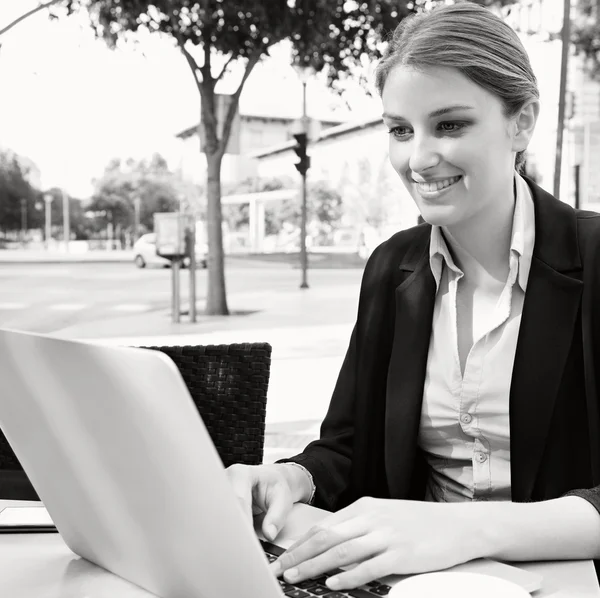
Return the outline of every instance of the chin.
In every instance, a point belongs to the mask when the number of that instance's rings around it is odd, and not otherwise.
[[[446,206],[419,206],[423,209],[420,210],[421,217],[428,223],[432,225],[446,227],[454,225],[460,220],[460,217],[452,207]]]

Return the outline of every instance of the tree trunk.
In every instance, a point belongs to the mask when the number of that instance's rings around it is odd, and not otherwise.
[[[221,191],[221,182],[220,177],[222,157],[217,151],[209,152],[209,146],[206,150],[207,170],[207,230],[209,251],[208,262],[208,280],[206,314],[211,315],[229,315],[226,296],[222,228]]]

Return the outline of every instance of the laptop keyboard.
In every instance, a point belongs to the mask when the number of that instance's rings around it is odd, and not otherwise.
[[[295,584],[286,582],[283,578],[279,578],[278,580],[285,595],[290,598],[311,598],[317,596],[323,596],[327,598],[374,598],[383,596],[387,596],[392,587],[377,581],[373,581],[359,588],[341,591],[334,591],[329,589],[325,584],[325,579],[343,571],[340,569],[336,569],[316,578],[303,581]],[[274,561],[285,552],[283,548],[265,541],[261,541],[263,549],[270,563]]]

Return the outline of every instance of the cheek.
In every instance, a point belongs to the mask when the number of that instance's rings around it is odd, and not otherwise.
[[[408,144],[402,144],[395,142],[390,142],[389,147],[389,159],[392,166],[397,173],[402,176],[406,173],[409,166],[410,153],[408,150]]]

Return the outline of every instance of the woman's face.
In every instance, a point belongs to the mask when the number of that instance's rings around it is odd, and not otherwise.
[[[473,82],[456,69],[443,67],[418,71],[410,67],[396,66],[388,75],[382,94],[384,121],[390,131],[389,154],[391,163],[415,201],[424,219],[429,223],[444,226],[460,225],[470,221],[479,222],[493,218],[503,197],[511,201],[515,154],[511,131],[511,121],[505,117],[500,99]]]

